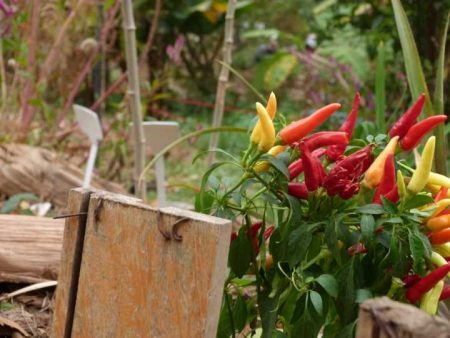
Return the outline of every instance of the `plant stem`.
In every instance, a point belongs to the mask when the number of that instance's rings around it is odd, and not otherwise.
[[[146,197],[146,192],[145,177],[140,177],[140,173],[144,170],[145,160],[145,139],[142,124],[141,103],[139,82],[137,54],[136,47],[136,38],[135,34],[136,28],[134,21],[132,0],[123,0],[122,5],[123,27],[125,35],[126,55],[129,90],[128,88],[129,109],[133,117],[133,128],[135,151],[135,159],[134,170],[135,186],[137,194],[140,198],[145,199]]]
[[[224,289],[224,294],[226,303],[229,316],[231,328],[232,330],[232,337],[235,338],[235,329],[234,320],[233,318],[231,306],[229,301],[227,292]]]
[[[229,69],[223,66],[222,65],[220,72],[217,86],[215,104],[213,115],[213,120],[212,127],[219,127],[222,123],[227,85],[229,78]],[[224,62],[231,65],[232,59],[233,35],[234,17],[237,0],[229,0],[228,3],[227,12],[225,18],[223,57]],[[209,148],[212,149],[217,148],[219,134],[212,134],[210,141]],[[211,152],[208,157],[208,162],[211,166],[215,158],[215,153]]]
[[[155,164],[157,160],[173,148],[183,142],[193,137],[200,136],[206,134],[218,132],[243,132],[244,134],[248,130],[244,128],[232,127],[218,127],[216,128],[208,128],[200,130],[187,134],[173,142],[167,146],[155,155],[151,161],[147,164],[140,174],[139,179],[141,183],[144,179],[146,174],[151,167]]]
[[[252,173],[257,180],[268,190],[272,192],[280,201],[281,202],[283,202],[284,201],[282,197],[279,196],[278,192],[275,191],[271,189],[271,188],[266,181],[263,180],[257,173],[253,171]]]

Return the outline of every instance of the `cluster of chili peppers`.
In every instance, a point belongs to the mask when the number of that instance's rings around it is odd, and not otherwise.
[[[434,136],[428,138],[415,169],[410,169],[412,176],[406,180],[401,171],[396,169],[396,153],[413,150],[433,128],[447,120],[446,115],[437,115],[417,121],[427,99],[423,93],[389,130],[389,141],[374,160],[372,157],[375,144],[370,144],[348,155],[346,152],[356,124],[361,97],[357,92],[354,98],[352,108],[345,121],[337,131],[321,131],[313,133],[316,129],[341,107],[339,103],[332,103],[318,110],[309,116],[287,125],[276,135],[273,123],[277,107],[275,96],[272,92],[266,107],[257,102],[256,107],[259,119],[251,135],[251,145],[244,158],[256,148],[260,154],[266,153],[270,156],[276,157],[287,150],[291,149],[290,163],[288,167],[289,179],[287,186],[288,194],[299,199],[307,200],[313,194],[326,194],[331,197],[338,196],[342,199],[349,199],[360,192],[361,186],[373,191],[373,203],[382,205],[384,199],[396,203],[408,196],[422,192],[425,187],[435,192],[435,202],[424,209],[433,210],[432,215],[423,221],[433,248],[432,263],[437,267],[422,278],[415,274],[408,274],[404,279],[406,298],[413,303],[420,301],[421,308],[431,314],[435,314],[439,300],[450,298],[450,285],[445,285],[444,278],[450,274],[450,239],[450,210],[449,177],[431,172],[436,141]],[[248,234],[253,244],[254,252],[259,253],[259,241],[258,234],[262,226],[262,221],[252,225]],[[357,243],[346,249],[349,256],[364,254],[369,250],[361,243]],[[259,173],[269,170],[272,166],[266,161],[257,161],[252,164],[253,171]],[[265,241],[269,238],[274,226],[267,228],[263,236]],[[383,232],[381,227],[377,232]]]

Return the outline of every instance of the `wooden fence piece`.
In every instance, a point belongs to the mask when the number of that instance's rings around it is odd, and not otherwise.
[[[369,300],[360,305],[358,324],[356,336],[358,338],[446,338],[450,337],[450,323],[442,318],[431,316],[413,306],[406,304],[393,301],[386,297],[382,297]]]
[[[218,322],[223,286],[226,276],[226,265],[232,222],[175,208],[164,208],[159,211],[134,198],[108,193],[93,193],[90,198],[88,215],[71,338],[84,337],[146,337],[215,337]],[[178,228],[178,233],[183,237],[182,241],[166,240],[158,230],[158,217],[163,228],[169,231],[174,223],[183,218],[187,218]]]
[[[70,337],[73,318],[80,266],[81,262],[81,253],[83,246],[87,215],[76,217],[72,217],[66,218],[64,231],[63,248],[61,255],[61,266],[58,280],[59,282],[56,292],[55,307],[53,318],[52,336],[57,337],[66,338]],[[91,191],[84,189],[74,189],[69,192],[67,209],[69,214],[74,214],[88,211],[89,201]]]
[[[64,226],[64,221],[41,217],[18,215],[0,215],[0,282],[28,283],[35,283],[47,280],[56,279],[59,266]]]

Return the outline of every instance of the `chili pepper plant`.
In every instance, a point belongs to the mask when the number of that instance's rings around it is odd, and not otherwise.
[[[201,189],[196,198],[196,210],[231,219],[236,226],[230,240],[228,263],[229,271],[225,285],[218,332],[218,337],[234,337],[239,333],[264,337],[316,337],[320,331],[324,337],[350,337],[354,334],[359,304],[369,298],[385,295],[395,300],[416,305],[432,315],[436,314],[439,299],[450,297],[449,286],[445,285],[445,277],[450,273],[450,212],[449,177],[431,172],[435,148],[435,138],[426,135],[437,125],[446,121],[445,115],[435,116],[416,122],[427,98],[423,94],[390,129],[379,135],[368,135],[360,139],[351,139],[357,121],[360,97],[357,93],[347,118],[338,131],[319,130],[327,119],[342,107],[337,103],[329,104],[306,117],[289,124],[277,112],[276,96],[272,92],[266,105],[256,103],[257,121],[249,131],[249,144],[239,157],[221,150],[225,160],[213,164],[203,176]],[[238,177],[219,177],[217,169],[226,166],[233,167]],[[421,142],[425,144],[416,165],[409,165],[414,157],[412,152]]]

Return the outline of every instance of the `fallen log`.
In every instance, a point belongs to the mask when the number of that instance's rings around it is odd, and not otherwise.
[[[35,283],[47,280],[56,280],[58,273],[61,258],[61,254],[64,226],[64,219],[59,219],[55,220],[50,218],[18,215],[0,215],[0,282],[27,283]]]
[[[58,208],[63,208],[66,206],[68,191],[73,188],[82,186],[84,173],[79,167],[72,163],[62,159],[55,153],[45,149],[21,144],[4,144],[0,146],[0,193],[10,196],[20,193],[29,192],[34,194],[39,197],[44,201],[48,201]],[[94,188],[122,194],[126,193],[124,188],[117,184],[95,177],[94,176],[90,185]]]

